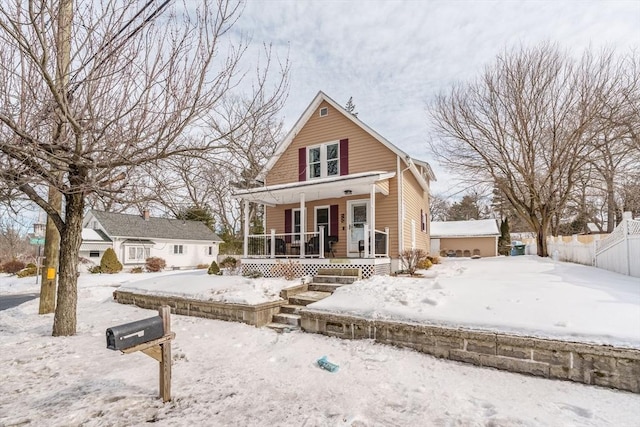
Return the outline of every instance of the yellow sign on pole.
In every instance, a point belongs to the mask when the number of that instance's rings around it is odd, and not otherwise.
[[[52,280],[55,279],[56,275],[56,271],[55,268],[48,268],[47,271],[47,278],[48,280]]]

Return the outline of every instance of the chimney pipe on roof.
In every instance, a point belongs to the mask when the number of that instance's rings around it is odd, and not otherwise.
[[[149,210],[145,209],[144,211],[143,209],[143,215],[142,215],[144,220],[147,221],[149,220],[150,216]]]

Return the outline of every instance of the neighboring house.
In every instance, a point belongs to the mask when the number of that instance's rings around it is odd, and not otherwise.
[[[209,264],[218,257],[219,244],[222,240],[202,222],[176,219],[152,218],[146,210],[142,216],[116,213],[112,213],[90,210],[83,220],[83,240],[80,250],[80,255],[98,264],[106,248],[112,247],[125,269],[144,265],[148,257],[159,257],[164,259],[168,268],[191,268],[201,264]]]
[[[479,255],[483,257],[492,257],[498,255],[498,240],[500,233],[496,219],[485,219],[483,220],[453,221],[439,222],[431,221],[431,253],[438,254],[442,256],[448,256],[469,257],[473,255]]]
[[[266,276],[282,274],[273,266],[283,259],[296,259],[290,263],[298,275],[312,275],[322,266],[361,268],[364,277],[399,270],[399,253],[406,249],[417,248],[427,250],[429,245],[429,182],[436,179],[428,163],[414,159],[381,136],[320,91],[282,142],[257,178],[260,187],[236,191],[235,196],[245,204],[245,216],[250,202],[265,205],[265,234],[251,235],[245,226],[242,265],[244,271],[258,271]]]
[[[82,242],[79,254],[80,257],[87,259],[95,264],[99,264],[102,256],[105,250],[113,247],[113,242],[102,230],[98,229],[83,228],[82,233]]]

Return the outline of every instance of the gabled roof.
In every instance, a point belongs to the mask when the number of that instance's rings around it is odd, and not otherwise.
[[[256,179],[263,181],[267,174],[275,165],[282,155],[291,144],[300,131],[306,124],[323,101],[326,102],[347,118],[389,149],[402,159],[414,175],[425,191],[429,189],[428,183],[423,175],[419,171],[413,158],[376,132],[355,116],[347,111],[341,106],[323,92],[319,92],[300,117],[284,139],[277,146],[274,154],[266,164]],[[427,162],[415,160],[422,165],[426,165],[429,179],[435,181],[436,178]]]
[[[453,221],[438,222],[434,221],[431,222],[430,231],[431,238],[465,237],[476,237],[499,236],[500,233],[495,219],[485,219],[483,220]]]
[[[222,240],[217,234],[213,232],[203,223],[199,221],[182,220],[178,219],[157,218],[151,217],[146,221],[143,216],[117,213],[113,213],[91,210],[90,212],[96,219],[104,229],[107,235],[114,237],[144,238],[142,239],[157,238],[179,240],[183,241],[188,240],[211,241],[216,241],[221,242]]]
[[[86,228],[82,228],[82,238],[83,242],[111,242],[112,240],[101,230]]]

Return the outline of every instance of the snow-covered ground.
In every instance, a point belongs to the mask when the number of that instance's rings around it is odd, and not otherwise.
[[[600,343],[627,347],[640,348],[640,279],[581,265],[554,261],[533,256],[519,256],[478,259],[444,259],[442,263],[425,272],[425,278],[392,278],[381,276],[339,288],[331,297],[310,305],[312,309],[379,319],[390,319],[514,333],[522,335],[557,338],[585,342]]]
[[[140,353],[125,355],[106,349],[105,330],[111,326],[155,315],[155,311],[114,303],[112,297],[114,286],[126,279],[122,276],[82,276],[80,281],[77,336],[51,338],[52,315],[38,316],[38,299],[0,313],[0,426],[138,426],[152,422],[162,426],[502,426],[640,426],[640,395],[573,383],[548,380],[436,359],[420,353],[377,344],[370,341],[350,341],[299,332],[278,334],[266,328],[258,329],[243,324],[173,315],[172,326],[177,335],[173,345],[173,401],[164,405],[158,397],[158,362]],[[337,373],[330,373],[319,368],[315,361],[323,355],[341,367]],[[0,287],[6,292],[12,279],[2,277]],[[17,285],[24,290],[33,285]]]

